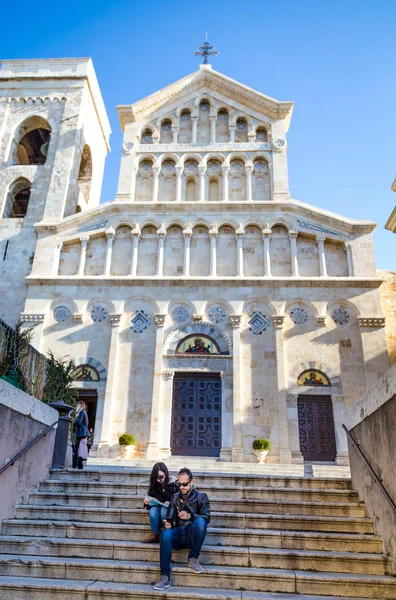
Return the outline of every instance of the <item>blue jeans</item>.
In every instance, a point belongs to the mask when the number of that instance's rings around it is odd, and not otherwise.
[[[151,531],[155,534],[159,534],[160,525],[162,525],[167,513],[167,507],[154,506],[149,509],[149,516]]]
[[[161,536],[160,545],[160,566],[161,574],[170,577],[172,553],[172,548],[179,549],[191,549],[187,558],[198,558],[205,538],[207,527],[207,523],[205,519],[198,516],[191,524],[184,526],[164,530]]]

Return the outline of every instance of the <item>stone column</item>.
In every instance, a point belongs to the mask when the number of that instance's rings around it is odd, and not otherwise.
[[[212,116],[211,118],[210,116],[211,132],[211,137],[210,142],[212,143],[216,143],[216,130],[217,116]]]
[[[210,275],[215,278],[217,274],[217,243],[218,231],[217,227],[213,227],[209,232],[210,239],[211,243],[210,266]]]
[[[284,316],[273,316],[272,320],[275,331],[276,347],[276,365],[277,373],[278,395],[279,434],[279,460],[281,464],[292,464],[292,455],[289,442],[288,422],[287,411],[286,385],[285,362],[285,357],[283,339],[283,330]]]
[[[107,378],[104,399],[102,426],[100,434],[100,439],[98,449],[98,455],[102,457],[109,456],[109,452],[112,441],[112,422],[114,407],[115,409],[118,381],[117,370],[119,347],[119,326],[121,318],[121,314],[111,314],[110,317],[111,330],[109,356],[107,370]]]
[[[141,234],[139,225],[136,222],[134,226],[131,233],[133,241],[132,263],[131,264],[131,276],[137,276],[138,256],[139,244],[140,234]]]
[[[54,258],[53,263],[52,274],[53,276],[57,276],[59,275],[61,254],[63,247],[63,243],[62,241],[58,243],[57,242],[54,252]]]
[[[289,236],[291,244],[291,252],[292,272],[292,276],[299,276],[298,263],[297,250],[297,246],[296,241],[298,236],[298,232],[289,231]]]
[[[327,273],[326,260],[324,243],[327,237],[323,236],[316,236],[316,241],[318,245],[319,249],[319,256],[320,272],[320,276],[323,277],[327,277]]]
[[[246,169],[247,185],[247,201],[250,202],[252,201],[252,178],[253,166],[246,166],[245,169]]]
[[[229,180],[228,175],[230,170],[230,166],[222,166],[223,178],[223,201],[228,202],[229,200]]]
[[[111,273],[112,249],[115,236],[114,231],[110,230],[106,232],[107,242],[106,258],[105,265],[105,270],[104,274],[108,276],[108,275],[112,274]]]
[[[233,334],[232,336],[233,342],[233,424],[232,461],[237,462],[243,461],[242,430],[242,405],[241,382],[241,363],[240,340],[240,327],[242,315],[230,315],[230,322],[233,329]]]
[[[199,167],[200,186],[199,189],[199,200],[202,202],[206,201],[205,200],[205,183],[206,183],[205,179],[206,167]]]
[[[161,427],[159,427],[158,438],[158,444],[159,458],[170,456],[171,449],[170,445],[171,439],[171,423],[172,407],[174,371],[162,371],[161,393],[159,413],[161,416]]]
[[[272,276],[271,271],[271,269],[270,248],[271,230],[267,227],[263,230],[264,252],[264,270],[265,270],[264,274],[267,278]]]
[[[231,461],[232,459],[233,420],[233,386],[232,384],[233,376],[231,372],[225,372],[223,371],[219,374],[221,375],[222,389],[221,436],[220,461]]]
[[[191,117],[192,123],[192,144],[196,144],[197,142],[197,129],[199,116],[193,116]]]
[[[164,242],[166,234],[166,230],[164,224],[163,223],[157,232],[158,238],[158,243],[157,266],[157,270],[156,275],[161,276],[163,275],[164,257]]]
[[[177,202],[181,202],[182,198],[182,179],[183,167],[176,167],[176,178],[177,176],[176,183],[176,200]]]
[[[177,144],[178,140],[178,136],[179,130],[177,127],[173,127],[172,130],[172,134],[173,138],[172,141],[173,144]]]
[[[192,230],[188,222],[183,230],[184,240],[184,256],[183,275],[189,278],[190,274],[191,256],[190,243],[191,245]]]
[[[243,241],[245,232],[243,227],[241,223],[236,231],[237,243],[237,276],[243,277],[244,273],[243,256]]]
[[[89,242],[89,238],[88,236],[86,237],[81,237],[80,239],[81,245],[79,261],[78,269],[78,273],[77,273],[79,276],[83,276],[84,274],[86,258],[87,247]]]
[[[352,256],[351,246],[349,242],[344,244],[344,250],[345,248],[347,258],[348,274],[349,277],[353,277],[354,275],[353,263]]]
[[[158,201],[159,184],[159,180],[160,168],[161,167],[155,166],[153,168],[153,178],[154,176],[153,183],[153,195],[152,200],[154,203]]]
[[[159,456],[159,450],[158,446],[159,436],[159,420],[161,416],[160,410],[162,371],[162,360],[164,329],[166,315],[158,313],[154,315],[154,321],[156,328],[155,350],[154,357],[154,367],[152,393],[150,430],[150,436],[148,445],[146,458],[149,460],[157,460]]]
[[[134,166],[132,170],[131,189],[131,201],[134,201],[135,199],[136,187],[136,182],[138,170],[138,166]]]
[[[236,126],[229,126],[230,142],[231,143],[235,143],[235,138]]]

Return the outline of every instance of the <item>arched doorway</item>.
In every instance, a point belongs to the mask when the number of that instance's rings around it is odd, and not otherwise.
[[[98,401],[98,392],[94,382],[100,382],[100,377],[98,371],[92,366],[88,364],[84,364],[77,367],[75,371],[75,382],[83,382],[90,385],[78,389],[79,397],[78,399],[83,401],[87,405],[88,425],[89,429],[94,431],[95,425]]]
[[[300,445],[300,449],[305,461],[324,462],[334,462],[336,459],[336,449],[335,432],[332,399],[330,394],[322,394],[306,393],[304,394],[299,394],[297,400],[298,425]],[[317,369],[307,369],[298,375],[297,386],[303,387],[305,392],[308,388],[313,388],[322,389],[331,387],[331,383],[326,374]]]

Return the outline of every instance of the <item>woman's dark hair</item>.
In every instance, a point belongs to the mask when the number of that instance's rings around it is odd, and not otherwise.
[[[149,497],[150,496],[156,497],[156,495],[161,493],[163,488],[167,486],[169,482],[169,473],[168,469],[164,463],[160,462],[154,465],[150,477],[150,485],[148,493]],[[161,470],[165,474],[165,478],[162,484],[157,481],[158,474]]]

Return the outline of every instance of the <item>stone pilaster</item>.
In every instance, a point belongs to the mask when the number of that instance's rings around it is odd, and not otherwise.
[[[245,231],[241,223],[236,231],[237,245],[237,276],[243,277],[244,273],[243,254],[243,243]]]
[[[78,269],[78,273],[76,273],[80,276],[84,275],[86,259],[87,248],[89,241],[89,236],[85,236],[80,238],[81,245]]]
[[[204,203],[205,199],[205,190],[206,176],[205,178],[206,171],[206,167],[198,167],[199,173],[199,201]]]
[[[107,245],[106,253],[105,270],[105,275],[110,275],[111,273],[112,250],[115,236],[113,229],[108,231],[106,231]]]
[[[158,243],[157,266],[157,270],[156,274],[159,276],[163,276],[164,256],[164,243],[166,234],[166,230],[164,224],[161,225],[157,232],[158,238]]]
[[[326,260],[324,243],[327,237],[323,236],[316,236],[316,241],[318,245],[319,251],[319,256],[320,276],[323,277],[327,277],[327,271]]]
[[[210,262],[210,275],[215,278],[217,274],[217,245],[218,231],[217,226],[214,226],[210,229],[209,233],[211,245]]]
[[[240,332],[240,327],[242,315],[237,315],[230,315],[230,323],[233,329],[232,335],[233,343],[233,429],[232,452],[232,460],[235,462],[239,462],[243,461],[242,430],[242,403],[241,380],[241,355]]]
[[[222,424],[221,428],[222,434],[220,454],[220,461],[232,461],[233,424],[233,373],[221,372],[222,392]]]
[[[188,222],[183,229],[184,243],[184,254],[183,271],[183,275],[187,277],[191,276],[190,275],[191,257],[191,243],[192,231],[191,227]]]
[[[131,275],[136,277],[137,273],[138,262],[139,242],[141,233],[139,224],[135,223],[134,227],[131,233],[133,241],[133,246],[131,266]]]
[[[297,243],[298,232],[289,231],[289,235],[291,246],[291,254],[292,272],[292,276],[294,276],[298,277],[299,275],[298,263],[297,250]]]
[[[264,275],[267,277],[271,277],[271,268],[270,247],[271,231],[270,229],[266,227],[263,231],[264,253]]]
[[[174,371],[162,371],[161,395],[160,402],[159,414],[161,418],[161,427],[159,427],[158,436],[158,450],[159,458],[165,458],[170,455],[171,449],[170,445],[171,439],[171,425],[172,407]]]
[[[160,408],[161,392],[162,370],[162,357],[164,337],[164,326],[166,318],[165,314],[158,313],[154,315],[154,321],[156,328],[156,333],[154,357],[154,367],[152,393],[150,431],[150,436],[148,445],[146,458],[149,460],[157,460],[159,457],[159,448],[158,444],[159,432],[159,420],[161,417]]]
[[[229,200],[229,175],[230,167],[228,166],[222,166],[223,178],[223,201],[228,202]]]
[[[279,426],[279,462],[282,464],[292,464],[292,454],[290,450],[287,411],[286,388],[285,362],[285,358],[283,338],[283,332],[284,316],[273,316],[272,320],[275,331],[276,347],[276,366],[277,370],[278,404]]]
[[[153,193],[152,200],[154,204],[158,201],[159,185],[159,181],[160,167],[158,166],[154,166],[153,169]]]
[[[60,260],[63,247],[63,243],[62,241],[58,243],[57,244],[55,248],[53,262],[52,275],[55,276],[59,275],[60,265]]]
[[[252,177],[253,167],[252,165],[248,165],[245,167],[246,171],[247,191],[247,201],[250,202],[252,201]]]
[[[352,254],[351,247],[350,243],[345,243],[344,245],[344,249],[346,253],[347,261],[348,274],[349,278],[354,276],[354,272]]]
[[[182,178],[183,168],[181,167],[176,167],[176,201],[181,203],[182,199]]]

